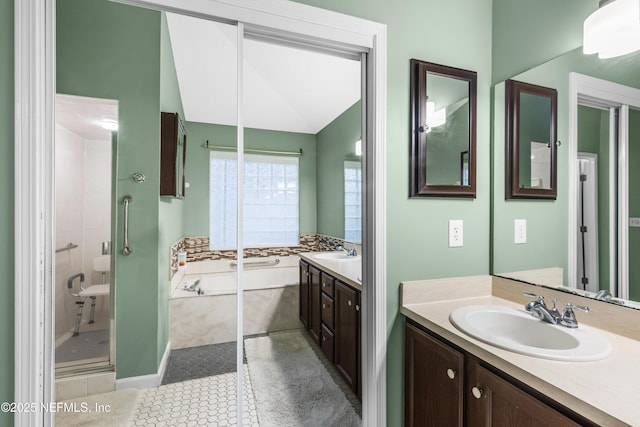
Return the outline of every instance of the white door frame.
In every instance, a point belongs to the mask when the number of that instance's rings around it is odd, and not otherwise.
[[[568,269],[569,287],[576,288],[577,268],[577,183],[573,178],[577,172],[578,105],[592,105],[602,108],[620,108],[618,145],[618,189],[613,190],[610,183],[610,195],[616,190],[619,195],[617,205],[610,197],[610,218],[614,218],[617,207],[618,229],[610,228],[610,248],[615,248],[617,235],[618,265],[611,269],[610,277],[614,277],[616,267],[618,271],[618,287],[620,291],[618,297],[628,299],[628,225],[629,221],[628,204],[628,120],[629,105],[640,109],[640,89],[572,72],[569,76],[569,146],[568,150],[569,172],[569,192]],[[610,173],[616,169],[615,159],[610,143]],[[615,131],[614,118],[610,116],[610,141]],[[614,280],[610,280],[610,287],[615,287]],[[610,250],[611,256],[614,256],[614,251]]]
[[[52,295],[53,283],[54,190],[53,167],[55,72],[55,0],[14,0],[15,14],[15,351],[15,401],[39,404],[53,402],[54,366]],[[368,426],[386,425],[386,419],[386,79],[386,25],[285,0],[122,0],[121,3],[185,14],[206,19],[219,19],[242,23],[258,32],[275,35],[300,42],[310,42],[341,51],[367,52],[367,73],[366,104],[363,109],[367,119],[365,149],[367,182],[371,184],[364,193],[365,212],[364,229],[368,238],[363,250],[363,310],[362,334],[363,344],[363,421]],[[15,426],[47,426],[52,424],[52,414],[45,411],[15,413]]]

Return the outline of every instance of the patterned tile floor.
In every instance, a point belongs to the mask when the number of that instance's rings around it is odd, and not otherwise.
[[[173,351],[161,386],[144,390],[137,404],[132,426],[177,426],[182,427],[203,426],[212,427],[237,425],[236,401],[235,342],[231,343],[197,347]],[[243,411],[243,426],[260,427],[251,382],[245,358],[243,368],[243,388],[244,392]],[[361,415],[361,405],[358,399],[310,337],[304,334],[310,346],[337,384],[342,390],[358,414]]]
[[[234,372],[165,385],[143,391],[136,408],[132,426],[175,426],[182,427],[203,426],[212,427],[237,425],[236,400],[236,373]],[[243,387],[244,392],[243,411],[243,426],[259,427],[255,403],[247,367],[244,364]]]

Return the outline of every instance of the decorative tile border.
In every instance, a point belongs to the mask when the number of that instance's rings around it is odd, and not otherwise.
[[[336,250],[340,246],[347,248],[356,248],[360,254],[361,245],[350,243],[339,238],[317,234],[305,234],[300,236],[300,244],[296,246],[280,247],[252,248],[245,248],[243,252],[244,258],[253,257],[284,256],[294,255],[303,252],[311,252]],[[170,279],[177,272],[178,260],[178,251],[183,250],[187,251],[187,262],[195,262],[208,260],[231,259],[237,259],[237,250],[209,250],[209,237],[204,237],[185,237],[174,243],[171,247],[170,264],[171,268],[170,275]]]

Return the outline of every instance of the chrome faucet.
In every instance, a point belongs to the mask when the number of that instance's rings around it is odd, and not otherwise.
[[[600,300],[607,301],[612,299],[613,297],[610,291],[606,289],[600,289],[594,296],[595,299]]]
[[[589,313],[589,307],[576,305],[570,303],[566,303],[562,315],[556,307],[557,299],[553,298],[553,308],[549,309],[545,303],[544,297],[528,292],[524,292],[523,295],[537,298],[536,300],[528,302],[525,306],[525,310],[535,317],[545,322],[570,328],[578,328],[578,323],[573,310],[575,308]]]
[[[347,256],[357,256],[357,249],[355,248],[345,248],[345,247],[341,245],[336,247],[336,250],[341,250],[346,252]]]

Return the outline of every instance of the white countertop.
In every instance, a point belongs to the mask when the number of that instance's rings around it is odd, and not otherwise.
[[[340,280],[359,291],[362,291],[361,273],[362,269],[362,259],[360,255],[347,260],[339,260],[319,259],[312,257],[319,252],[305,252],[298,254],[300,258],[312,265],[330,274],[334,277]]]
[[[450,299],[443,298],[444,288],[440,283],[437,290],[438,300],[430,302],[428,293],[416,292],[416,287],[412,285],[412,291],[403,294],[403,302],[399,312],[456,345],[553,399],[596,423],[607,426],[624,425],[640,425],[640,342],[593,327],[612,344],[612,355],[599,361],[583,362],[563,362],[528,356],[501,349],[475,339],[458,330],[449,322],[449,313],[462,306],[494,304],[520,309],[522,305],[486,293],[476,296],[462,295],[452,295]]]

